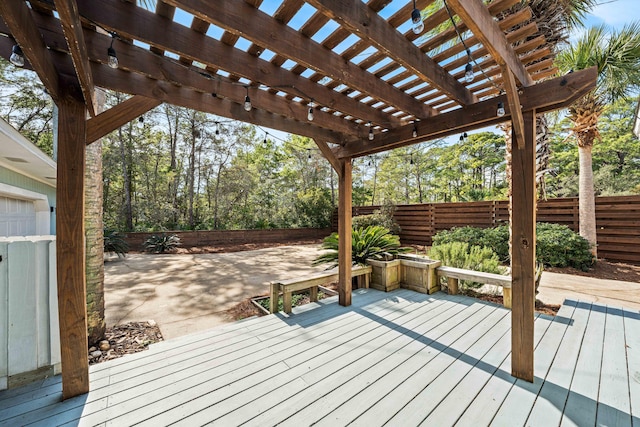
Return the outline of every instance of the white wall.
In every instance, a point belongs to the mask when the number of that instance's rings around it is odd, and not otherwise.
[[[34,237],[18,237],[0,238],[0,318],[0,390],[8,387],[9,377],[30,372],[44,367],[53,366],[56,373],[60,371],[60,352],[55,255],[55,236],[36,236]]]

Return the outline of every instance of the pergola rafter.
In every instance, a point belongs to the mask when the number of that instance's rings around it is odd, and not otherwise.
[[[535,233],[535,158],[534,121],[538,113],[566,106],[595,87],[596,71],[592,69],[538,83],[556,74],[553,59],[528,7],[509,11],[519,0],[492,0],[487,6],[480,0],[446,0],[459,21],[456,27],[416,35],[407,27],[414,1],[372,0],[354,3],[332,0],[282,0],[276,5],[258,0],[159,0],[153,12],[137,5],[134,0],[8,0],[0,2],[0,34],[0,56],[9,58],[14,39],[21,46],[27,61],[24,68],[34,69],[60,109],[57,218],[58,276],[64,398],[88,392],[83,227],[84,146],[164,102],[312,138],[339,176],[339,304],[351,303],[351,159],[510,120],[514,129],[514,212],[513,295],[513,343],[512,374],[533,381],[533,320]],[[126,101],[94,117],[94,86],[134,95]],[[444,7],[423,18],[428,31],[451,19]],[[468,47],[476,67],[473,82],[464,82]],[[107,67],[107,50],[113,41],[120,69]],[[504,118],[496,115],[497,102],[508,104]],[[419,9],[434,5],[432,0],[416,0]],[[249,93],[253,109],[246,111],[242,104]],[[312,100],[315,107],[313,121],[306,115]],[[374,140],[368,140],[369,128],[375,130]]]

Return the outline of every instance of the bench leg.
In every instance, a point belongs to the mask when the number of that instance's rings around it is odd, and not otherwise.
[[[290,314],[291,314],[292,310],[292,292],[283,292],[283,309],[285,313]]]
[[[503,287],[503,304],[505,308],[507,308],[511,309],[512,307],[512,297],[511,288],[507,288]]]
[[[279,288],[279,284],[277,283],[271,283],[270,286],[270,312],[275,314],[278,310]]]
[[[368,289],[370,286],[370,273],[366,273],[364,276],[364,288]]]
[[[310,288],[310,301],[313,302],[317,302],[318,300],[318,287],[316,286],[314,286]]]
[[[450,295],[454,295],[458,294],[458,279],[456,278],[448,277],[447,280],[448,288],[448,292]]]

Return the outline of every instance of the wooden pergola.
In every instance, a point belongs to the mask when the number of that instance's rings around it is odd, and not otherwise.
[[[519,0],[494,0],[487,5],[480,0],[446,0],[446,7],[420,17],[426,30],[417,35],[410,29],[412,10],[430,7],[434,0],[406,1],[404,5],[386,0],[353,1],[329,0],[227,0],[158,0],[153,12],[129,0],[3,0],[0,4],[0,34],[0,54],[9,60],[14,44],[19,45],[26,59],[25,68],[34,69],[59,109],[58,128],[57,272],[62,354],[63,397],[68,398],[89,391],[85,289],[84,188],[85,146],[160,104],[165,102],[312,138],[339,176],[339,303],[347,307],[351,302],[351,221],[352,159],[511,120],[513,128],[512,273],[512,375],[533,381],[533,361],[535,225],[535,118],[538,113],[565,107],[595,87],[596,71],[591,69],[555,78],[552,55],[528,7],[506,14]],[[95,86],[134,95],[126,101],[98,115],[94,105]],[[456,16],[459,35],[453,26],[438,26]],[[117,56],[117,68],[109,67],[109,56]],[[505,115],[497,115],[497,106],[504,106]],[[471,63],[472,79],[464,78]],[[313,108],[313,121],[307,114]]]

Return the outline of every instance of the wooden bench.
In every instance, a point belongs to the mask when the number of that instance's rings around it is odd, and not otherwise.
[[[436,268],[436,274],[440,277],[446,277],[449,294],[457,294],[458,290],[459,280],[467,280],[479,283],[500,286],[503,288],[503,305],[508,308],[511,308],[511,286],[512,280],[511,276],[507,276],[491,273],[463,269],[445,266]]]
[[[338,280],[338,271],[335,267],[334,269],[304,277],[291,279],[279,282],[272,282],[270,285],[270,312],[273,313],[277,312],[279,292],[283,292],[283,309],[285,313],[290,314],[292,310],[292,293],[295,292],[310,289],[310,300],[313,302],[317,301],[318,290],[318,286],[328,284]],[[352,266],[352,277],[357,277],[362,281],[358,283],[361,287],[368,288],[372,270],[372,266]]]

